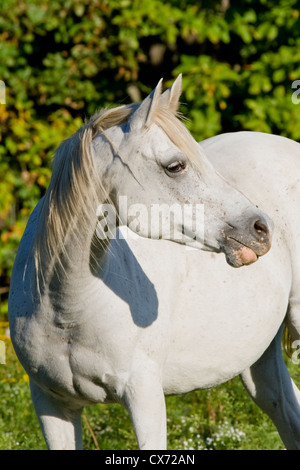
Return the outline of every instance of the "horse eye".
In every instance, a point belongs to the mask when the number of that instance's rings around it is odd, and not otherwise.
[[[170,164],[166,167],[166,170],[171,173],[178,173],[185,169],[186,167],[186,163],[181,161],[177,161]]]

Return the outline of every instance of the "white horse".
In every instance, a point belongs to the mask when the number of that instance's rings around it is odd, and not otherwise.
[[[288,448],[300,448],[300,424],[299,393],[293,385],[282,361],[280,347],[280,330],[287,314],[293,336],[299,337],[298,292],[299,264],[297,246],[300,225],[295,216],[298,199],[300,145],[284,139],[254,134],[225,135],[197,144],[176,116],[181,88],[180,76],[170,89],[161,95],[161,83],[141,104],[120,107],[98,113],[81,129],[59,147],[54,158],[52,178],[46,195],[33,212],[20,245],[12,274],[9,307],[11,335],[16,352],[30,378],[32,398],[48,449],[81,449],[81,411],[84,406],[100,402],[119,402],[129,410],[140,449],[166,449],[166,418],[164,394],[176,394],[216,385],[240,374],[251,395],[272,418]],[[120,222],[137,233],[134,237],[122,238],[120,227],[112,237],[107,216],[113,204]],[[269,218],[256,207],[257,202],[272,215],[276,224],[271,250],[256,263],[241,270],[231,268],[253,263],[270,249],[272,225]],[[205,154],[210,155],[218,170],[252,199],[253,204],[215,171]],[[157,205],[170,208],[149,224],[149,213]],[[204,224],[198,224],[196,205],[205,205]]]

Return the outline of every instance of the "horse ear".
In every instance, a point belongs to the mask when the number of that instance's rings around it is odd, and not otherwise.
[[[159,102],[162,90],[162,83],[163,79],[160,79],[155,89],[142,101],[140,105],[137,109],[132,115],[129,121],[130,127],[136,129],[140,129],[143,127],[148,127],[151,123]]]
[[[177,112],[179,105],[179,101],[182,91],[182,74],[180,74],[176,79],[171,87],[162,94],[160,99],[164,106],[168,108],[169,110],[175,114]]]

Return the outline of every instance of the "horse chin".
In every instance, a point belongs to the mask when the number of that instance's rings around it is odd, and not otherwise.
[[[258,260],[259,256],[255,252],[254,250],[236,241],[232,241],[229,245],[225,246],[223,250],[225,254],[227,263],[231,266],[236,268],[249,265],[254,263]]]

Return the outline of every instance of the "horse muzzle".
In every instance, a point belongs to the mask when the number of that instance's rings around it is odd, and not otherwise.
[[[223,239],[220,242],[221,249],[225,254],[228,264],[234,267],[240,267],[244,265],[249,265],[257,261],[259,257],[264,255],[270,250],[272,237],[273,223],[269,217],[261,213],[257,213],[246,218],[242,218],[234,225],[228,224],[226,228],[222,232]]]

